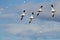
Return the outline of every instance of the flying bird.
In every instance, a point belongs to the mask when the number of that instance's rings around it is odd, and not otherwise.
[[[32,12],[32,14],[29,18],[29,23],[31,23],[31,22],[34,17],[34,12]]]
[[[41,13],[39,12],[43,12],[42,11],[43,6],[41,4],[41,6],[38,10],[37,16]]]
[[[25,15],[25,10],[23,10],[23,13],[21,15],[21,21]]]
[[[57,11],[55,10],[53,5],[51,5],[51,10],[52,14],[51,12],[52,16],[53,17],[54,17],[54,13]]]

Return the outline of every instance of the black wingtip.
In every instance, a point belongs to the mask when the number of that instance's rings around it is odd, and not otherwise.
[[[41,7],[42,8],[43,8],[42,4]]]
[[[22,20],[24,16],[22,14],[21,19]]]
[[[39,14],[38,12],[37,17]]]
[[[52,3],[51,7],[54,7]]]
[[[25,12],[25,10],[22,11]]]
[[[32,12],[32,15],[34,15],[34,12]]]
[[[54,17],[54,14],[51,16]]]
[[[23,20],[23,18],[20,19]]]
[[[31,22],[32,21],[29,21],[29,25]]]

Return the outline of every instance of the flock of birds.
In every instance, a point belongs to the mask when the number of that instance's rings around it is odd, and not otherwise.
[[[54,17],[54,13],[57,11],[54,9],[53,3],[51,6],[51,11],[52,17]],[[29,18],[29,25],[31,23],[34,17],[34,12],[32,12],[32,14]],[[37,15],[38,17],[40,13],[43,12],[42,8],[44,7],[41,5],[37,12],[38,12]],[[21,20],[23,20],[23,18],[24,18],[26,14],[25,15],[26,11],[27,10],[23,10],[23,13],[21,15]]]

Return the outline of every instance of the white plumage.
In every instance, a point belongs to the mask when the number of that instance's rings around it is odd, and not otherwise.
[[[54,17],[54,13],[57,11],[55,10],[53,5],[51,5],[51,10],[52,14],[51,12],[52,17]]]
[[[23,10],[23,13],[21,15],[21,21],[25,15],[25,10]]]
[[[44,11],[42,10],[43,6],[41,6],[38,10],[37,17],[40,13],[40,12]]]
[[[25,16],[25,13],[20,14],[24,16]]]
[[[51,8],[52,13],[55,13],[55,9],[53,8]]]
[[[37,11],[42,12],[42,8],[41,8]]]
[[[31,23],[31,22],[34,17],[34,13],[32,11],[32,14],[29,18],[29,23]]]

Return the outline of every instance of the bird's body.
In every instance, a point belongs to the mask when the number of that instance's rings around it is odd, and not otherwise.
[[[34,13],[32,11],[32,14],[29,18],[29,23],[31,23],[31,22],[34,17]]]
[[[23,15],[25,16],[25,13],[20,14]]]
[[[54,17],[54,13],[50,14],[53,16],[51,17]]]
[[[37,17],[40,13],[41,11],[42,13],[42,7],[44,6],[41,6],[38,10]]]
[[[33,18],[33,15],[32,14],[29,18],[29,22],[30,24]]]
[[[51,11],[53,12],[51,13],[55,13],[55,9],[53,7]]]
[[[38,11],[38,12],[42,12],[42,8],[41,7]]]
[[[21,15],[21,21],[25,15],[25,10],[23,10],[23,13]]]
[[[53,17],[54,17],[54,13],[57,11],[55,10],[53,5],[51,5],[51,10],[52,14],[51,12],[52,16]]]

